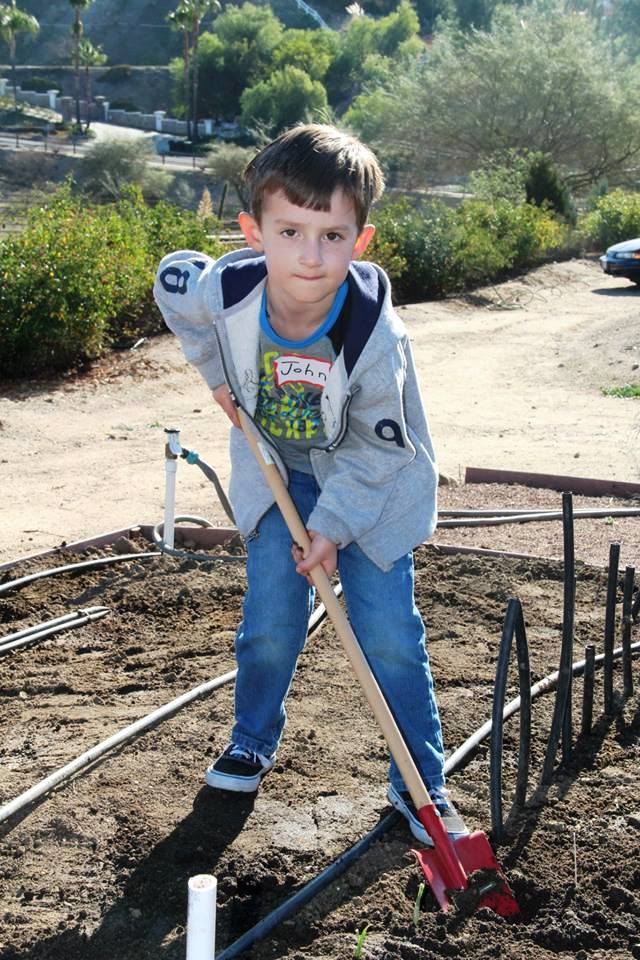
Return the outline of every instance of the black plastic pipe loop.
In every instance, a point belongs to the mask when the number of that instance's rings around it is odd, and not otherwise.
[[[604,644],[604,671],[603,675],[604,689],[604,714],[610,716],[613,711],[613,655],[615,632],[616,610],[616,598],[620,551],[620,542],[614,542],[610,544],[605,617]]]
[[[632,621],[632,597],[634,584],[635,570],[634,566],[626,566],[625,570],[622,615],[623,674],[624,696],[628,697],[632,696],[634,690],[632,668],[631,641]]]
[[[571,757],[572,743],[572,715],[571,717],[573,644],[575,597],[575,567],[572,494],[564,493],[562,498],[563,510],[564,585],[563,592],[563,611],[562,634],[558,682],[551,728],[544,761],[541,780],[544,785],[551,781],[561,733],[563,762],[568,763]]]
[[[528,782],[531,732],[531,693],[529,653],[521,601],[512,597],[508,603],[503,628],[497,665],[493,701],[490,747],[490,801],[493,839],[500,843],[504,836],[502,793],[502,768],[504,709],[509,662],[513,637],[515,633],[518,667],[518,676],[520,703],[520,729],[517,780],[514,801],[515,807],[521,807],[525,801]]]

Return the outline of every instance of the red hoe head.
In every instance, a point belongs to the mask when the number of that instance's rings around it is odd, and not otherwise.
[[[519,908],[514,895],[502,873],[486,835],[480,831],[452,840],[445,830],[433,806],[426,806],[418,811],[418,816],[434,842],[433,848],[412,851],[416,857],[435,897],[443,910],[447,911],[452,904],[461,912],[470,913],[481,907],[486,907],[505,917],[519,913]]]

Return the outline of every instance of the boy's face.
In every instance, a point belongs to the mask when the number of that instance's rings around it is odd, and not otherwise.
[[[316,210],[291,204],[282,190],[265,195],[260,224],[247,213],[240,213],[239,222],[247,242],[252,249],[265,254],[267,264],[269,285],[288,301],[291,306],[319,305],[326,301],[328,311],[336,291],[346,277],[350,262],[362,254],[373,236],[376,228],[368,224],[359,233],[353,204],[340,188],[332,194],[330,211]]]

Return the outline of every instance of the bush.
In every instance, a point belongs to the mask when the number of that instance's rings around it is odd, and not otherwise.
[[[578,229],[586,244],[597,249],[604,249],[613,244],[640,236],[640,192],[625,192],[619,188],[595,200],[594,209],[580,217],[578,224]]]
[[[131,66],[124,64],[120,65],[114,65],[107,70],[102,75],[97,78],[97,82],[102,83],[122,83],[129,80],[133,72]]]
[[[372,218],[378,230],[373,242],[372,260],[381,250],[380,265],[387,269],[386,260],[390,253],[393,258],[389,274],[394,281],[394,294],[396,299],[403,302],[413,299],[442,296],[456,286],[456,267],[452,250],[454,233],[455,214],[440,201],[429,203],[417,209],[406,198],[396,202],[387,203],[374,213]]]
[[[80,169],[85,188],[97,200],[117,200],[123,197],[132,186],[138,187],[147,201],[153,202],[165,196],[173,179],[172,175],[162,170],[155,169],[149,165],[152,155],[152,150],[148,140],[139,138],[129,140],[121,139],[99,141],[87,151],[81,162]]]
[[[513,204],[506,200],[489,201],[467,200],[454,211],[438,201],[431,201],[416,207],[404,199],[383,206],[373,216],[378,231],[370,249],[370,256],[388,269],[386,261],[390,262],[395,296],[398,301],[437,297],[493,280],[512,269],[540,262],[550,251],[564,249],[569,229],[549,211],[531,204]]]
[[[223,252],[219,242],[206,240],[214,221],[201,222],[192,214],[162,203],[151,209],[146,207],[139,192],[132,191],[128,198],[108,206],[92,205],[73,195],[68,182],[43,204],[29,209],[25,231],[0,242],[0,376],[23,376],[45,370],[60,369],[100,355],[113,343],[122,343],[160,325],[157,313],[149,314],[150,295],[155,270],[162,255],[173,248],[197,248],[216,256]]]
[[[527,202],[542,206],[547,206],[568,222],[575,225],[576,219],[576,208],[568,188],[559,175],[558,169],[549,155],[541,153],[530,155],[529,162],[529,167],[525,183],[526,197]]]

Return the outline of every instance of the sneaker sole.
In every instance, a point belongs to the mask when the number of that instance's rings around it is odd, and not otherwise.
[[[417,824],[414,817],[412,817],[406,805],[398,794],[390,788],[387,794],[387,799],[392,805],[405,819],[414,838],[426,846],[433,847],[434,843],[424,827],[418,820]]]
[[[210,768],[206,770],[204,779],[207,785],[215,789],[220,789],[235,792],[250,793],[254,792],[258,789],[263,778],[272,768],[274,764],[272,764],[251,778],[235,777],[233,775],[221,773]]]

